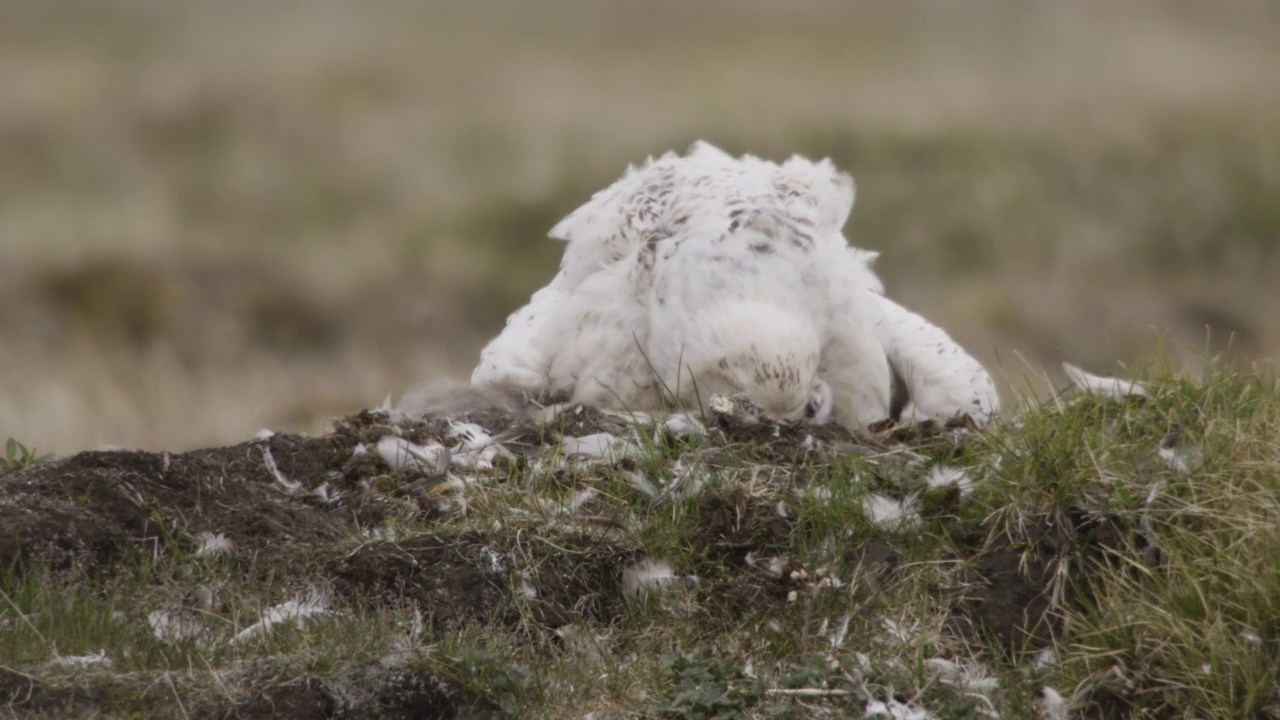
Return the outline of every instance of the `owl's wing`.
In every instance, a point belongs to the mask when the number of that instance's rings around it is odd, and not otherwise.
[[[942,329],[880,294],[872,292],[870,300],[882,314],[874,327],[895,374],[905,383],[908,401],[899,418],[906,423],[930,419],[943,421],[961,413],[966,414],[980,425],[985,425],[999,408],[999,398],[991,377],[982,365],[970,355]]]
[[[878,334],[877,324],[882,318],[873,298],[878,297],[883,287],[869,266],[877,254],[854,248],[844,248],[837,252],[827,252],[819,267],[827,268],[826,283],[815,282],[826,302],[821,311],[826,321],[819,373],[830,389],[832,398],[832,419],[847,427],[863,427],[886,419],[890,413],[891,369]]]
[[[534,349],[550,359],[546,381],[551,394],[571,397],[573,401],[594,406],[639,410],[652,408],[657,397],[654,376],[644,351],[648,338],[650,324],[646,305],[632,292],[627,292],[631,262],[618,262],[586,278],[548,319],[533,342]]]
[[[543,334],[546,322],[563,308],[570,293],[566,292],[563,274],[558,274],[550,284],[534,293],[530,302],[509,315],[503,330],[483,348],[480,359],[471,376],[471,384],[479,386],[517,388],[536,395],[547,389],[547,379],[552,357],[545,346],[535,341]]]
[[[616,269],[649,239],[659,237],[671,222],[671,207],[678,194],[675,189],[677,170],[687,161],[671,152],[656,160],[651,158],[639,168],[629,167],[622,178],[602,190],[552,228],[549,237],[567,242],[559,271],[548,286],[535,293],[528,304],[511,314],[502,332],[483,349],[480,362],[472,373],[473,385],[515,386],[535,394],[562,385],[586,367],[587,359],[574,360],[587,343],[572,343],[575,326],[590,318],[586,298],[597,302],[603,290],[597,286],[580,295],[578,289],[602,273],[618,283],[611,291],[635,297],[637,290],[624,284],[627,278]],[[551,377],[552,363],[559,357],[556,379]],[[538,341],[549,335],[556,336],[558,344]],[[589,344],[600,339],[589,333]],[[586,323],[592,327],[605,327],[593,321]]]

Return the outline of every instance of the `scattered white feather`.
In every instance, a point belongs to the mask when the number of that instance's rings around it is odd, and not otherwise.
[[[328,481],[313,489],[312,494],[315,499],[321,504],[327,506],[336,505],[343,497],[344,493],[331,490]]]
[[[810,486],[807,491],[808,496],[820,501],[826,501],[834,497],[829,487],[823,486]],[[856,484],[857,480],[855,475],[854,481]]]
[[[475,470],[488,470],[493,468],[496,460],[500,457],[508,459],[514,458],[510,451],[500,444],[494,443],[482,447],[478,449],[451,453],[450,463],[455,466]]]
[[[500,457],[511,459],[512,455],[495,437],[490,435],[484,428],[476,424],[450,420],[447,438],[459,441],[451,449],[450,464],[477,470],[487,470],[492,468],[496,459]]]
[[[376,449],[383,462],[393,469],[418,469],[433,475],[443,475],[446,471],[450,461],[449,449],[439,443],[423,446],[393,435],[384,436],[378,443]]]
[[[506,566],[503,556],[498,552],[492,548],[486,546],[481,549],[481,555],[487,560],[489,573],[498,574],[505,572]]]
[[[906,629],[902,627],[895,621],[889,618],[882,618],[881,625],[886,634],[886,639],[889,644],[904,645],[911,641],[911,633]]]
[[[1167,466],[1177,474],[1182,475],[1189,474],[1196,465],[1199,457],[1197,449],[1193,446],[1186,447],[1158,448],[1158,455]]]
[[[1047,648],[1037,653],[1033,658],[1032,666],[1038,668],[1042,668],[1054,666],[1058,663],[1058,657],[1055,651],[1051,648]]]
[[[229,642],[233,645],[238,645],[265,634],[281,623],[293,622],[300,628],[306,619],[326,612],[330,601],[329,593],[318,587],[313,587],[303,595],[274,606],[266,610],[257,622],[245,628],[235,635]]]
[[[519,591],[519,595],[526,600],[532,600],[538,597],[537,589],[532,585],[530,572],[523,570],[520,574],[521,586]]]
[[[180,610],[165,609],[153,611],[147,615],[147,620],[155,637],[161,641],[173,643],[181,643],[206,637],[208,629],[194,614]]]
[[[764,558],[757,557],[754,552],[748,552],[744,559],[748,566],[762,571],[770,575],[775,578],[781,578],[785,572],[786,564],[784,560],[777,556],[771,556]]]
[[[569,514],[573,514],[592,501],[598,496],[598,492],[592,488],[585,488],[580,490],[565,503],[561,506],[564,513]]]
[[[1144,398],[1149,397],[1146,389],[1135,381],[1095,375],[1086,372],[1080,368],[1064,361],[1062,367],[1072,384],[1081,390],[1087,393],[1115,399],[1123,399],[1131,397]]]
[[[665,484],[667,493],[681,499],[685,499],[697,496],[702,492],[708,479],[708,474],[706,469],[702,464],[695,461],[687,462],[685,457],[680,457],[671,468],[672,476]]]
[[[953,466],[935,465],[930,470],[926,477],[926,482],[930,488],[941,488],[954,485],[962,495],[968,492],[973,487],[973,480],[966,469]]]
[[[51,665],[60,667],[82,669],[96,666],[111,667],[114,663],[106,655],[105,649],[101,649],[96,653],[74,656],[54,656],[47,662]]]
[[[680,578],[674,574],[670,565],[665,561],[653,559],[643,559],[623,570],[622,583],[624,596],[636,599],[640,599],[652,593],[658,593],[678,582]]]
[[[981,665],[958,662],[939,657],[927,658],[923,663],[926,671],[942,683],[982,694],[988,694],[998,689],[1000,680],[987,675]]]
[[[290,494],[300,494],[305,492],[303,485],[299,482],[289,480],[279,469],[271,452],[269,445],[263,443],[261,450],[265,464],[275,480],[279,484]]]
[[[1146,536],[1152,548],[1157,547],[1154,522],[1152,518],[1153,509],[1160,494],[1168,485],[1168,479],[1160,478],[1152,484],[1145,500],[1143,508],[1139,517],[1139,524],[1142,531]]]
[[[1051,687],[1045,686],[1042,691],[1043,717],[1047,720],[1068,720],[1069,714],[1069,709],[1068,704],[1061,694]]]
[[[698,419],[687,413],[682,412],[673,414],[666,419],[662,426],[674,436],[682,438],[696,438],[705,437],[707,433],[705,425]]]
[[[848,631],[852,616],[851,614],[845,614],[840,619],[833,630],[828,637],[830,645],[833,650],[842,647],[847,637]]]
[[[1200,449],[1186,437],[1180,425],[1162,437],[1157,448],[1158,455],[1165,464],[1178,475],[1187,475],[1199,466],[1201,458]]]
[[[216,557],[233,554],[235,543],[223,533],[215,533],[203,532],[198,535],[200,544],[195,553],[197,557]]]
[[[660,491],[647,477],[642,471],[632,471],[626,474],[626,478],[629,484],[636,490],[647,497],[652,500],[658,498]]]
[[[908,704],[901,703],[891,697],[887,703],[872,699],[867,701],[864,711],[866,718],[888,718],[892,720],[927,720],[931,717],[926,711]]]
[[[613,461],[634,455],[638,449],[635,444],[627,440],[608,433],[602,432],[579,437],[566,436],[561,438],[560,447],[562,452],[566,455]]]
[[[259,440],[265,440],[269,439],[274,436],[276,432],[272,430],[263,428],[265,429],[261,429],[254,434],[254,439]]]
[[[864,497],[862,505],[863,512],[868,521],[877,526],[886,529],[895,530],[913,527],[920,523],[920,516],[910,501],[902,501],[879,494],[871,494]]]
[[[602,663],[608,648],[608,637],[591,632],[587,629],[575,624],[566,624],[555,631],[567,650],[593,663]]]
[[[450,439],[460,440],[457,450],[469,450],[481,448],[491,443],[493,439],[485,429],[477,424],[450,420],[446,436]]]
[[[352,452],[352,459],[357,459],[365,456],[368,452],[368,446],[362,442],[356,445]]]
[[[379,542],[397,542],[403,539],[409,533],[397,523],[388,523],[371,528],[366,528],[362,531],[362,535],[370,541]]]

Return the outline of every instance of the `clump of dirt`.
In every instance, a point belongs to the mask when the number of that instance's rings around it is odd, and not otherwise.
[[[334,716],[334,702],[319,684],[308,678],[299,680],[265,690],[249,701],[240,704],[232,709],[231,716],[245,720],[266,720],[283,717],[293,720],[326,720]]]
[[[393,606],[407,601],[416,604],[438,627],[484,622],[513,626],[529,620],[553,629],[574,622],[587,620],[609,624],[622,611],[621,580],[622,570],[639,555],[637,550],[616,540],[573,533],[550,533],[529,544],[514,532],[466,533],[422,536],[395,542],[370,543],[329,564],[340,592]]]
[[[204,532],[223,534],[242,549],[268,562],[304,562],[316,547],[329,544],[351,531],[352,520],[342,512],[320,508],[294,496],[271,469],[272,463],[282,478],[308,487],[320,485],[340,463],[330,439],[278,434],[269,439],[178,454],[131,451],[83,452],[68,458],[42,463],[0,477],[0,565],[63,571],[73,568],[93,576],[145,549],[151,552],[177,542],[190,551],[195,537]]]
[[[718,613],[740,616],[752,614],[785,601],[787,594],[803,585],[790,574],[798,565],[785,567],[779,574],[752,565],[787,556],[794,543],[792,524],[777,514],[773,504],[735,489],[708,494],[699,500],[699,520],[690,539],[690,547],[695,557],[701,558],[709,570],[702,578],[699,593],[704,601]]]
[[[1056,620],[1050,612],[1050,581],[1054,578],[1049,558],[1031,557],[1024,565],[1022,553],[1007,546],[984,554],[979,560],[977,586],[959,610],[980,628],[992,634],[1007,648],[1037,650],[1049,643],[1058,629]]]
[[[54,687],[23,674],[6,669],[0,668],[0,705],[13,711],[20,710],[28,717],[51,718],[67,718],[92,717],[102,705],[101,691],[84,687]]]
[[[606,433],[621,437],[629,434],[632,425],[625,416],[605,412],[593,407],[577,404],[567,406],[557,412],[553,421],[549,423],[549,429],[561,434],[576,437],[580,437],[600,433]]]
[[[417,666],[382,672],[366,681],[366,691],[353,698],[324,678],[306,676],[262,688],[247,699],[237,700],[220,692],[210,693],[182,708],[179,717],[216,718],[311,720],[359,719],[369,717],[411,720],[476,720],[501,716],[500,709],[484,697],[435,672]],[[16,717],[53,718],[100,718],[107,707],[131,708],[130,716],[170,716],[174,694],[153,693],[136,685],[130,676],[95,676],[89,681],[73,681],[55,684],[42,681],[0,668],[0,703]]]
[[[699,502],[699,521],[691,541],[691,547],[695,555],[717,563],[747,568],[746,557],[748,553],[779,555],[787,553],[793,543],[793,528],[787,520],[779,516],[773,504],[750,496],[738,489],[707,494]]]
[[[966,618],[978,628],[990,633],[1010,649],[1035,651],[1046,646],[1061,635],[1060,607],[1077,606],[1090,598],[1098,572],[1126,539],[1122,525],[1114,518],[1096,518],[1080,512],[1062,522],[1045,523],[1036,542],[1018,548],[1005,537],[996,537],[991,547],[978,555],[973,590],[957,610],[959,616]],[[1069,576],[1059,576],[1060,565],[1070,570]]]

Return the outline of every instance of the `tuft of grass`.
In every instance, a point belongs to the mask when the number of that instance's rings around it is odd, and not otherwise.
[[[23,468],[38,463],[47,461],[53,458],[52,454],[41,455],[34,447],[29,448],[11,436],[6,442],[4,456],[0,458],[0,471]]]

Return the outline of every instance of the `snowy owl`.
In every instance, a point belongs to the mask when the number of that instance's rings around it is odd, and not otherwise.
[[[736,158],[700,141],[684,157],[671,153],[633,168],[551,229],[550,238],[567,242],[558,275],[508,318],[505,329],[485,347],[471,380],[477,386],[518,388],[531,393],[569,397],[579,403],[633,410],[668,408],[673,399],[687,406],[705,405],[713,394],[746,394],[769,415],[781,420],[833,421],[861,428],[895,415],[902,420],[946,419],[961,412],[984,424],[999,406],[995,387],[985,369],[939,328],[884,297],[882,285],[869,266],[877,254],[849,246],[841,231],[853,207],[854,181],[826,160],[815,162],[796,156],[780,165],[751,156]],[[906,389],[905,403],[894,395],[895,384]]]

